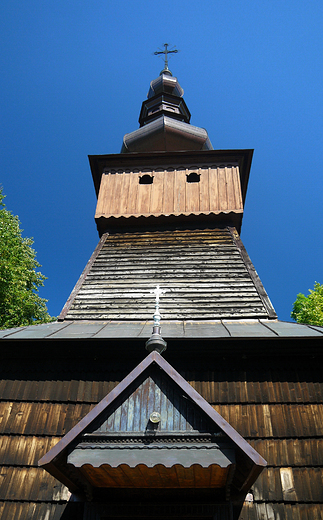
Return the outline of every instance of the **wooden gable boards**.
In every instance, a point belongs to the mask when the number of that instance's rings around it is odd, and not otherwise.
[[[266,464],[265,460],[217,413],[167,361],[156,352],[151,352],[135,369],[52,448],[38,463],[76,493],[82,488],[127,487],[153,487],[162,488],[179,487],[228,488],[229,479],[234,494],[240,496],[246,493]],[[172,475],[172,467],[181,467],[182,478]],[[161,415],[156,424],[150,419],[153,412]],[[202,468],[192,477],[191,466]],[[127,467],[120,478],[119,467]],[[146,469],[138,472],[137,467]]]

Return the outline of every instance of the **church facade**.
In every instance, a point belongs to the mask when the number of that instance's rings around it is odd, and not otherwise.
[[[0,391],[0,440],[1,448],[0,513],[2,519],[81,520],[168,518],[235,520],[306,520],[323,518],[323,392],[322,369],[323,328],[279,321],[267,294],[239,237],[253,150],[214,150],[206,130],[192,126],[181,86],[166,65],[160,76],[151,82],[147,100],[142,103],[138,129],[124,136],[121,154],[90,156],[90,165],[98,199],[95,217],[100,241],[55,323],[0,331],[2,357]]]

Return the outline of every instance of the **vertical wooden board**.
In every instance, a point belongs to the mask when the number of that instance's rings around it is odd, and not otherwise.
[[[241,379],[240,396],[241,394],[240,400],[241,402],[248,401],[249,397],[249,391],[248,384],[246,380],[246,375],[244,371],[241,375]]]
[[[282,394],[282,386],[280,381],[275,381],[277,382],[273,382],[274,389],[275,395],[276,397],[275,402],[279,403],[280,402],[284,402],[284,400]]]
[[[129,193],[127,205],[127,214],[130,215],[137,214],[137,201],[138,193],[139,181],[139,177],[138,173],[134,173],[132,172],[128,175],[130,175],[129,190],[128,194]]]
[[[174,408],[172,404],[174,395],[173,386],[167,384],[167,405],[166,403],[167,409],[167,428],[169,431],[173,431],[175,429],[174,424]]]
[[[262,407],[256,406],[247,406],[247,411],[249,419],[249,424],[250,432],[251,436],[257,435],[257,436],[261,435],[260,430],[263,426],[264,420],[263,420],[259,423],[257,411],[262,409]]]
[[[204,398],[205,398],[207,402],[210,402],[211,398],[210,387],[211,376],[211,372],[207,371],[205,375],[203,375],[203,379],[202,384],[203,392],[202,394]]]
[[[83,474],[94,486],[101,487],[116,487],[117,483],[111,474],[110,467],[106,465],[103,465],[99,468],[94,468],[90,465],[86,465],[82,467],[81,466],[80,470]]]
[[[179,483],[176,468],[178,466],[173,466],[169,468],[165,469],[163,465],[158,465],[158,470],[160,475],[163,475],[163,478],[168,480],[167,481],[166,487],[169,488],[179,487]],[[159,487],[162,485],[160,484],[161,485],[157,487]]]
[[[181,214],[185,212],[186,206],[186,202],[185,198],[186,192],[185,186],[186,182],[186,175],[184,169],[175,171],[174,194],[174,214]]]
[[[193,404],[189,402],[187,406],[187,423],[186,427],[188,431],[193,431],[194,429],[195,422],[194,421],[194,406],[191,405]]]
[[[130,174],[128,173],[123,173],[118,176],[120,179],[120,187],[118,191],[117,203],[116,214],[119,215],[126,215],[127,213],[127,205],[129,196],[130,182]]]
[[[115,487],[125,487],[125,483],[127,488],[128,487],[133,487],[133,483],[128,474],[123,470],[122,466],[120,466],[116,468],[110,468],[108,465],[107,467],[103,466],[103,467],[115,483]]]
[[[315,388],[315,384],[311,382],[304,381],[299,383],[298,382],[300,393],[302,397],[302,401],[305,402],[315,401],[317,397],[316,396],[318,395]],[[321,396],[319,396],[319,400],[321,401]]]
[[[270,401],[269,399],[268,382],[266,381],[262,381],[260,382],[261,396],[261,402],[263,403],[267,403]]]
[[[228,209],[228,202],[227,187],[226,168],[222,167],[224,168],[218,168],[218,178],[219,198],[219,202],[220,210],[225,211]]]
[[[146,468],[148,467],[144,464],[139,464],[136,468],[137,471],[138,469],[138,476],[139,478],[139,473],[140,471],[142,486],[147,488],[151,487],[155,487],[155,483],[158,483],[158,486],[162,487],[162,486],[159,479],[159,473],[157,467],[155,466],[151,468]]]
[[[147,422],[148,422],[150,415],[155,411],[155,391],[156,385],[154,381],[151,377],[149,377],[149,381],[148,398],[148,405]]]
[[[150,202],[149,213],[156,214],[163,212],[164,190],[164,176],[162,172],[158,171],[153,173],[153,183],[151,186],[151,195]]]
[[[189,425],[187,424],[188,408],[190,402],[188,400],[181,398],[180,403],[180,418],[179,429],[182,431],[189,430]]]
[[[124,175],[119,173],[114,175],[115,179],[114,182],[114,187],[113,198],[111,198],[111,206],[110,213],[114,215],[118,215],[120,212],[120,196],[122,191],[122,187],[123,179]]]
[[[227,209],[230,210],[234,210],[236,209],[235,196],[234,188],[233,175],[232,167],[226,167],[225,169],[225,173],[227,192]]]
[[[322,402],[323,400],[323,383],[321,382],[313,382],[315,383],[311,384],[311,387],[313,387],[313,394],[310,390],[310,386],[307,388],[309,388],[310,396],[309,400],[317,401]]]
[[[210,487],[216,488],[220,488],[225,486],[227,479],[229,468],[220,468],[220,467],[216,465],[211,465],[211,470]]]
[[[250,427],[249,420],[248,407],[244,405],[232,405],[226,406],[221,407],[220,415],[222,415],[229,424],[237,430],[240,435],[245,436],[250,436]]]
[[[323,405],[321,404],[312,404],[314,405],[309,405],[309,413],[312,420],[311,422],[312,426],[312,431],[317,435],[323,436]]]
[[[288,467],[286,468],[280,468],[279,472],[280,474],[281,487],[284,501],[295,501],[298,499],[296,493],[293,475],[293,471],[292,468]]]
[[[139,178],[138,180],[138,192],[137,209],[135,213],[140,215],[149,213],[150,205],[150,198],[153,184],[139,184]]]
[[[106,215],[110,215],[114,214],[115,208],[116,186],[117,178],[117,174],[110,174],[107,178],[107,186],[104,207],[102,212]]]
[[[161,382],[160,375],[155,374],[154,395],[154,411],[157,411],[159,414],[161,410],[161,394],[162,396],[161,387]]]
[[[222,403],[228,403],[228,392],[229,390],[228,385],[228,381],[222,381],[220,382],[219,391],[219,401]]]
[[[168,402],[165,391],[166,387],[165,386],[165,381],[163,381],[162,386],[161,398],[160,409],[161,418],[160,429],[163,431],[167,431],[168,427],[167,416],[167,406]]]
[[[188,468],[183,468],[180,464],[176,464],[175,466],[178,479],[179,487],[182,488],[188,488],[186,487],[193,488],[194,486],[194,471],[192,467]]]
[[[113,419],[111,430],[117,432],[121,430],[121,406],[119,406],[112,415]],[[109,426],[109,421],[108,424]]]
[[[136,487],[135,484],[134,472],[129,472],[129,466],[124,464],[122,464],[118,466],[119,467],[109,469],[112,473],[113,478],[116,480],[118,488],[119,487],[125,487],[129,488]],[[134,470],[134,467],[130,469]]]
[[[171,172],[163,171],[165,172],[158,172],[162,177],[164,181],[163,200],[163,213],[167,215],[175,212],[175,171]]]
[[[123,432],[127,431],[128,421],[129,399],[130,401],[131,397],[130,395],[129,398],[124,401],[121,406],[121,415],[120,428],[122,432]]]
[[[209,193],[209,172],[208,168],[199,168],[198,174],[199,173],[200,175],[199,202],[199,208],[201,212],[208,212],[210,208]]]
[[[145,487],[143,488],[151,487],[153,480],[154,469],[152,472],[152,468],[148,468],[143,464],[138,465],[134,468],[129,468],[128,464],[123,464],[122,467],[129,477],[133,481],[134,487]]]
[[[242,195],[241,189],[241,185],[239,172],[239,168],[237,167],[232,167],[232,175],[234,188],[235,202],[235,208],[238,209],[243,209]]]
[[[258,517],[256,510],[255,504],[251,502],[244,502],[244,504],[239,518],[245,520],[259,520],[259,518],[265,518],[263,517]],[[269,516],[268,519],[269,520]]]
[[[45,427],[46,433],[53,434],[58,430],[59,423],[61,422],[61,414],[62,410],[59,409],[54,406],[48,408],[45,415],[47,415]]]
[[[140,413],[141,395],[142,385],[140,385],[138,389],[134,392],[134,405],[135,413],[134,417],[133,430],[137,432],[141,431],[140,430]]]
[[[134,417],[136,412],[135,405],[135,396],[133,392],[129,397],[127,401],[128,401],[127,420],[127,425],[126,429],[129,433],[130,432],[134,431]]]
[[[291,452],[290,454],[291,450],[287,449],[289,448],[287,440],[283,440],[279,442],[280,443],[275,442],[276,452],[276,457],[271,459],[272,460],[277,464],[279,460],[280,465],[290,465],[294,463],[295,461],[295,454],[296,454],[298,450],[298,446],[293,446],[292,454]]]
[[[174,402],[173,400],[174,406],[173,404],[174,410],[174,431],[179,431],[180,429],[180,421],[181,417],[180,410],[180,403],[179,396],[178,392],[174,391]]]
[[[149,388],[150,378],[148,378],[142,383],[141,388],[141,408],[140,427],[140,431],[145,431],[147,426],[148,416],[148,406],[149,392]]]
[[[271,413],[271,409],[269,405],[265,404],[260,408],[259,408],[263,413],[263,420],[262,425],[263,429],[262,431],[262,427],[259,433],[259,436],[263,436],[263,437],[267,436],[272,437],[273,433],[272,422]]]
[[[209,467],[207,472],[202,470],[201,466],[195,463],[192,467],[194,476],[194,487],[197,488],[205,487],[206,488],[210,487],[210,483],[212,474],[212,471],[214,466]]]
[[[280,408],[282,409],[283,417],[280,424],[288,423],[289,427],[287,434],[289,436],[295,436],[295,437],[304,435],[303,428],[303,424],[301,418],[301,413],[304,409],[303,405],[290,406],[288,405],[282,405]],[[281,435],[286,435],[285,428],[281,428]]]
[[[110,177],[106,174],[103,174],[101,180],[100,189],[99,191],[97,204],[96,211],[96,215],[106,214],[108,205],[107,203],[108,189],[108,177]]]
[[[215,166],[208,168],[208,173],[209,195],[209,210],[211,211],[218,212],[220,208],[219,198],[218,179],[218,170]]]
[[[185,190],[186,192],[185,197],[186,203],[186,207],[185,211],[190,213],[199,211],[200,191],[200,182],[196,182],[192,183],[187,182],[187,177],[191,172],[197,173],[195,169],[193,170],[186,170],[185,181]]]
[[[158,476],[157,479],[159,482],[161,487],[165,487],[165,488],[169,487],[170,480],[169,477],[169,468],[165,468],[165,466],[161,464],[157,464],[154,469],[158,472]],[[173,467],[172,470],[173,473],[175,471]]]
[[[303,406],[300,410],[300,417],[302,425],[303,433],[303,435],[307,436],[311,436],[312,434],[313,429],[309,420],[309,416],[307,407],[305,406]]]
[[[268,371],[266,375],[263,376],[266,377],[268,385],[268,394],[269,402],[276,402],[277,397],[276,396],[275,388],[272,375],[270,371]]]
[[[254,399],[256,403],[261,403],[262,398],[261,391],[260,382],[258,381],[254,381],[253,384],[253,391]]]

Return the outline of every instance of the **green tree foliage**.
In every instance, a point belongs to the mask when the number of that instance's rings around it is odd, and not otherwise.
[[[293,305],[293,310],[291,314],[292,318],[299,323],[304,323],[314,325],[318,325],[323,326],[323,284],[315,282],[314,286],[314,290],[309,290],[309,294],[307,297],[301,293],[297,295],[297,298]]]
[[[36,259],[36,253],[31,247],[33,240],[29,238],[23,238],[18,217],[7,210],[3,202],[4,196],[0,188],[0,329],[54,321],[49,315],[46,306],[47,300],[43,299],[37,294],[40,286],[43,286],[45,276],[35,270],[40,266]]]

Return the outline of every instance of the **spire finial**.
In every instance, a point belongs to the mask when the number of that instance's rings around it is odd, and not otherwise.
[[[160,331],[161,333],[161,327],[160,323],[161,317],[159,310],[159,304],[160,296],[166,292],[165,288],[161,290],[158,284],[155,289],[150,291],[150,293],[155,294],[155,312],[153,316],[154,323],[153,326],[153,333],[149,339],[146,343],[146,349],[151,353],[154,349],[160,353],[166,350],[167,343],[161,336]]]
[[[156,298],[155,303],[155,313],[153,317],[154,321],[154,326],[160,327],[160,322],[161,316],[159,312],[159,306],[160,296],[166,292],[166,290],[164,289],[160,289],[160,287],[161,286],[157,285],[155,290],[150,291],[150,293],[155,294]]]
[[[168,74],[172,76],[172,74],[168,67],[168,54],[174,53],[178,53],[179,52],[178,50],[174,48],[169,50],[168,48],[169,44],[167,43],[164,44],[165,49],[163,50],[156,51],[155,50],[154,55],[164,55],[164,62],[165,60],[164,68],[161,72],[160,75],[164,74],[162,73]]]

